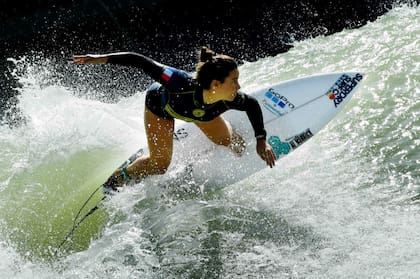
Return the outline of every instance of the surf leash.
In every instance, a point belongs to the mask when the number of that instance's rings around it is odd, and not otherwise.
[[[110,197],[116,192],[118,192],[117,186],[114,186],[119,184],[118,181],[118,176],[112,175],[106,182],[95,189],[80,208],[73,221],[72,227],[63,240],[57,248],[56,253],[60,250],[63,245],[70,240],[73,235],[75,231],[81,224],[84,220],[98,210],[102,206],[102,202],[106,199]],[[102,187],[104,195],[101,200],[84,215],[79,219],[80,214],[86,206],[93,197]],[[127,181],[131,179],[126,172],[126,168],[130,162],[128,159],[124,164],[120,167],[122,171],[121,176],[123,177],[123,181]]]
[[[118,176],[111,175],[106,182],[95,189],[88,198],[79,210],[74,219],[71,230],[67,234],[63,240],[57,248],[55,254],[61,249],[64,244],[70,240],[74,233],[76,229],[80,226],[83,221],[95,212],[102,207],[104,200],[110,197],[118,191],[118,184]],[[128,175],[126,170],[127,166],[139,157],[143,155],[144,151],[140,149],[135,153],[119,167],[123,179],[125,185],[132,178]],[[79,219],[80,214],[86,206],[93,197],[102,187],[104,197],[82,217]]]
[[[102,201],[104,201],[108,196],[107,194],[79,220],[78,220],[81,213],[88,203],[93,197],[103,186],[104,185],[101,185],[94,190],[79,210],[75,217],[73,221],[72,227],[71,229],[64,238],[63,240],[57,248],[55,254],[59,251],[66,242],[70,241],[70,240],[73,235],[75,231],[81,224],[84,220],[98,210],[101,206]]]

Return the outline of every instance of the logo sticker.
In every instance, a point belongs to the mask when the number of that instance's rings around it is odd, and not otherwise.
[[[265,92],[264,97],[265,97],[262,102],[264,106],[265,107],[270,111],[276,115],[281,116],[289,112],[296,107],[295,106],[295,105],[289,101],[286,97],[276,92],[275,92],[273,88],[270,88],[269,90]]]
[[[307,129],[307,130],[299,134],[285,140],[290,144],[290,146],[294,149],[295,149],[301,145],[314,135],[313,134],[310,130],[311,129]]]
[[[161,78],[166,81],[169,81],[173,73],[173,71],[171,69],[167,68],[166,68],[163,73],[162,72]]]
[[[293,150],[297,148],[313,136],[313,134],[309,128],[308,129],[301,133],[289,138],[282,142],[278,136],[270,136],[268,140],[269,145],[272,147],[277,159],[282,154],[286,155],[287,154],[293,149]]]
[[[193,112],[192,112],[195,117],[201,117],[205,115],[205,111],[201,109],[194,109]]]
[[[176,140],[180,140],[184,138],[188,137],[188,132],[183,128],[181,128],[174,132],[173,138]]]
[[[362,79],[363,77],[361,74],[357,73],[353,78],[348,75],[344,74],[340,77],[328,91],[326,94],[329,98],[330,99],[334,101],[334,103],[335,107],[339,107],[338,106],[357,85]]]
[[[274,152],[276,156],[276,158],[279,158],[281,154],[283,154],[285,155],[289,153],[291,149],[291,148],[287,142],[282,142],[278,136],[270,136],[268,140],[268,142],[273,149]]]

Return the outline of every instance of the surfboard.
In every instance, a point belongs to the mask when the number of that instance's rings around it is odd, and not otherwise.
[[[347,104],[360,86],[365,75],[361,72],[336,72],[303,77],[266,86],[248,93],[257,99],[262,109],[268,142],[275,152],[277,161],[291,153],[312,138],[328,124]],[[240,181],[268,167],[265,163],[256,153],[256,143],[253,130],[245,112],[230,110],[222,115],[230,122],[236,133],[242,136],[246,143],[246,148],[242,156],[238,156],[227,147],[214,145],[194,123],[175,121],[174,146],[174,152],[171,164],[166,174],[170,179],[189,183],[191,181],[201,189],[199,190],[224,187]],[[57,251],[70,239],[79,225],[89,216],[102,206],[101,201],[116,193],[100,184],[90,196],[77,213],[71,229],[59,246]],[[95,193],[102,188],[103,192],[102,199],[86,213],[81,214]],[[142,147],[118,167],[121,168],[148,153],[147,147]],[[282,169],[276,166],[271,171],[278,171]],[[136,184],[136,181],[130,181],[126,184]]]
[[[258,101],[262,109],[268,142],[272,147],[278,160],[294,151],[321,131],[346,105],[357,90],[365,75],[360,72],[335,72],[302,77],[270,85],[247,93],[255,97]],[[267,167],[264,161],[260,159],[256,152],[256,143],[253,130],[245,112],[230,110],[223,114],[224,118],[230,122],[235,131],[242,136],[246,143],[246,149],[243,155],[239,157],[224,146],[216,146],[192,123],[176,120],[174,138],[174,152],[172,161],[167,173],[187,173],[189,178],[203,186],[210,185],[214,187],[229,185],[239,181]],[[123,164],[129,163],[148,152],[147,148],[141,148]]]

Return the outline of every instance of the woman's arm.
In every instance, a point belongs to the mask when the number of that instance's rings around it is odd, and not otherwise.
[[[275,166],[276,157],[273,150],[271,146],[267,143],[266,138],[267,133],[264,127],[263,117],[261,108],[257,100],[253,97],[243,93],[238,92],[238,95],[233,102],[235,103],[237,109],[245,110],[253,128],[257,142],[257,147],[256,145],[257,152],[262,159],[271,167]]]
[[[87,54],[85,55],[73,55],[73,61],[70,62],[70,64],[103,64],[107,63],[108,57],[106,54]]]
[[[130,52],[117,52],[119,53],[101,54],[94,54],[78,55],[74,55],[71,64],[113,64],[126,66],[130,66],[140,68],[148,75],[155,80],[160,80],[162,72],[163,72],[166,66],[159,63],[150,58],[138,53]]]
[[[266,138],[267,133],[264,127],[263,117],[262,113],[261,108],[258,102],[255,98],[251,96],[247,96],[246,105],[246,112],[251,123],[253,127],[257,141],[256,150],[260,157],[266,162],[268,166],[272,167],[275,165],[276,157],[273,150],[271,146],[267,143]]]

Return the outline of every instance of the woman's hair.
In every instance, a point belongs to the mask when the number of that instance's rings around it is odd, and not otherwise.
[[[199,62],[196,67],[196,80],[199,85],[204,89],[209,89],[212,80],[217,80],[223,83],[225,79],[230,73],[232,71],[238,68],[238,65],[232,57],[225,55],[215,55],[213,51],[206,47],[202,47],[198,53]]]

